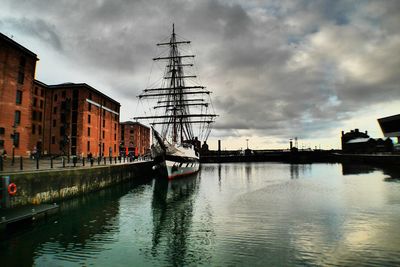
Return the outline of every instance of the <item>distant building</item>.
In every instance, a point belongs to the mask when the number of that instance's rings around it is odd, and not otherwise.
[[[86,156],[90,153],[94,156],[118,156],[119,132],[119,120],[120,104],[116,101],[90,86],[84,83],[65,83],[63,84],[47,86],[46,102],[45,123],[46,132],[44,136],[44,150],[45,154],[58,155],[69,155]]]
[[[400,151],[400,114],[392,116],[391,116],[378,119],[378,122],[385,137],[397,137],[397,143],[394,147],[395,151]]]
[[[375,139],[370,137],[365,130],[365,133],[359,131],[359,129],[356,129],[346,133],[342,132],[341,140],[342,146],[342,151],[348,153],[368,153],[385,152],[389,152],[393,150],[393,144],[390,138],[383,139],[379,138]]]
[[[31,138],[32,128],[32,106],[33,102],[32,91],[34,78],[35,74],[36,64],[38,60],[37,55],[6,36],[0,33],[0,127],[0,153],[7,152],[8,156],[12,156],[13,151],[16,156],[28,156],[33,148]]]
[[[122,154],[127,153],[138,155],[143,155],[149,152],[150,148],[150,128],[142,124],[137,122],[128,121],[126,122],[120,122],[120,150]]]

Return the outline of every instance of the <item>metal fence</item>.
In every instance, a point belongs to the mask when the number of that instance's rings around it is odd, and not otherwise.
[[[55,158],[38,158],[34,159],[23,157],[8,158],[0,157],[0,172],[13,172],[26,171],[43,170],[47,170],[65,168],[89,168],[94,166],[98,166],[122,164],[130,163],[135,161],[152,160],[147,157],[142,158],[124,157],[106,157],[88,158],[68,157],[64,157],[60,156]]]

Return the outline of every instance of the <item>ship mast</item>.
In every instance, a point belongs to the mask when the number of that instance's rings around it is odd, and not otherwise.
[[[200,96],[208,95],[212,92],[205,90],[204,86],[193,85],[191,86],[186,86],[185,79],[197,78],[195,75],[185,75],[184,68],[193,66],[194,65],[183,61],[194,57],[194,55],[181,55],[179,48],[180,45],[190,44],[190,41],[178,41],[173,23],[171,38],[170,36],[169,42],[162,43],[158,43],[157,46],[165,46],[169,47],[168,56],[152,58],[155,61],[167,61],[164,74],[164,79],[168,85],[164,87],[144,89],[139,98],[159,98],[153,109],[161,109],[165,112],[161,115],[157,116],[135,117],[135,119],[154,119],[152,125],[162,125],[161,137],[162,135],[165,139],[170,131],[172,143],[182,143],[187,140],[194,140],[194,135],[192,125],[197,124],[204,124],[211,125],[214,121],[217,115],[213,114],[205,114],[204,112],[190,113],[192,107],[203,107],[208,108],[210,104],[206,100]],[[198,98],[190,98],[194,96]]]

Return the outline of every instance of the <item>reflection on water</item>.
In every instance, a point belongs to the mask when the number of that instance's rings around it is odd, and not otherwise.
[[[240,164],[204,164],[199,174],[171,181],[157,179],[150,183],[121,185],[80,198],[62,203],[59,216],[33,225],[22,230],[8,231],[1,236],[0,253],[5,266],[72,266],[76,265],[115,266],[298,266],[352,266],[356,265],[385,266],[400,266],[400,233],[397,228],[400,217],[400,183],[387,183],[386,181],[399,181],[399,168],[382,168],[357,165],[316,164],[244,163]]]
[[[152,203],[153,228],[152,245],[151,251],[153,257],[158,257],[161,252],[168,260],[166,261],[175,266],[181,266],[196,263],[197,258],[191,258],[192,252],[199,253],[196,251],[191,251],[188,243],[192,225],[193,213],[194,204],[198,188],[196,180],[200,179],[198,175],[193,175],[182,179],[177,179],[170,181],[163,179],[156,179],[154,185],[154,191]]]

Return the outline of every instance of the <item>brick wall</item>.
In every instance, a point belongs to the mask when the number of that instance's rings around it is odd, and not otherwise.
[[[18,143],[14,150],[15,156],[28,156],[32,150],[30,137],[31,137],[32,126],[31,115],[32,97],[31,93],[35,72],[37,56],[5,36],[0,33],[0,152],[6,151],[9,157],[12,155],[13,143],[11,136],[15,131],[19,137]],[[18,118],[16,123],[16,112],[19,112]]]

